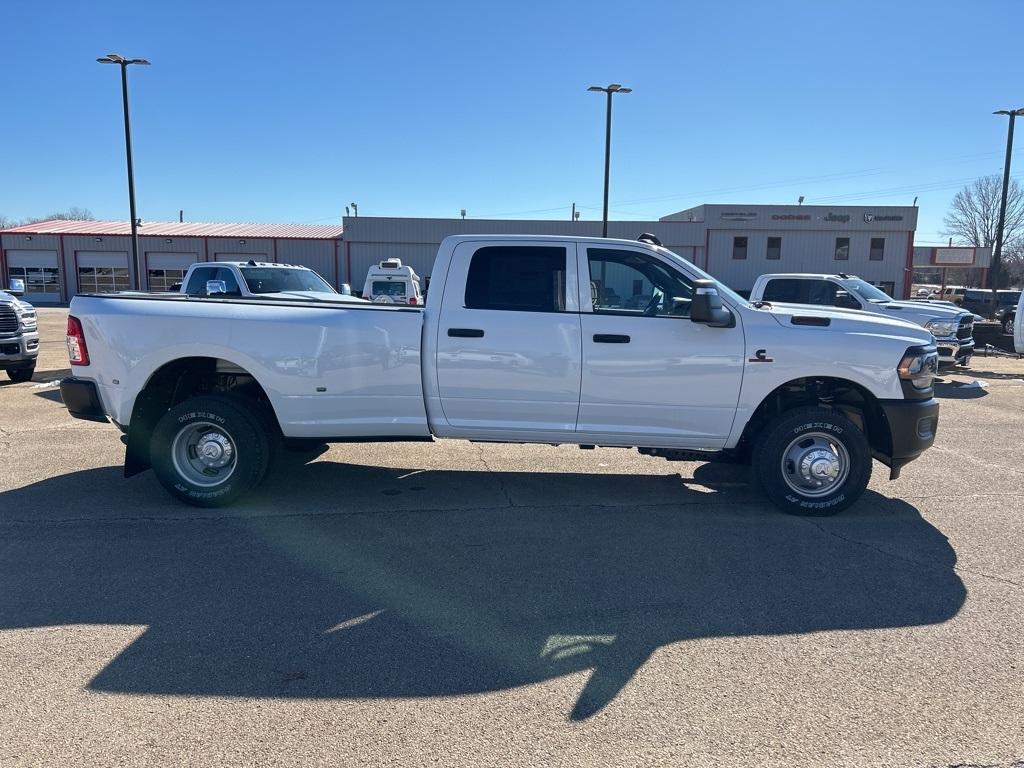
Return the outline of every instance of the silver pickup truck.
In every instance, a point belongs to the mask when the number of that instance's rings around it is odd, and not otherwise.
[[[12,280],[8,292],[0,291],[0,370],[6,370],[9,378],[15,382],[28,382],[33,376],[39,349],[39,336],[37,332],[37,319],[36,312],[32,305],[20,299],[24,291],[23,280]]]

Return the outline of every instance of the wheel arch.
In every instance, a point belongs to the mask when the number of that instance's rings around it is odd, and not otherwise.
[[[811,376],[793,379],[778,386],[764,397],[747,421],[735,450],[742,456],[749,457],[751,447],[756,436],[767,423],[779,415],[798,407],[817,406],[837,409],[852,421],[865,435],[874,454],[890,455],[892,451],[891,435],[885,415],[878,398],[862,385],[844,378]]]
[[[227,394],[259,404],[267,419],[269,428],[280,435],[280,425],[272,402],[265,389],[248,369],[224,358],[211,356],[191,356],[174,359],[164,363],[154,370],[135,398],[125,440],[126,450],[124,469],[125,478],[132,476],[150,468],[150,439],[158,420],[172,407],[197,394]]]

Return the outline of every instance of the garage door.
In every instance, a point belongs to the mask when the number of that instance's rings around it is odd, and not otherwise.
[[[199,260],[197,253],[168,252],[147,252],[145,255],[147,275],[147,290],[154,292],[164,292],[181,283],[189,266]]]
[[[79,293],[106,293],[129,290],[131,286],[129,273],[127,252],[87,251],[76,251],[75,258],[77,273],[77,289]]]
[[[7,250],[7,256],[9,277],[13,279],[21,279],[25,281],[27,301],[43,303],[57,303],[61,301],[60,275],[58,255],[56,251],[36,250]]]

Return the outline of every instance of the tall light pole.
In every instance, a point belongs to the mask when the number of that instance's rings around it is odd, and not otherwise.
[[[1003,115],[1009,116],[1007,141],[1000,208],[997,226],[995,248],[990,267],[990,272],[992,276],[993,312],[998,308],[998,278],[1001,267],[1003,238],[1008,192],[1015,118],[1019,115],[1024,115],[1024,107],[1012,110],[999,110],[992,114]]]
[[[609,180],[610,170],[610,144],[612,109],[612,98],[614,93],[629,94],[633,89],[613,83],[605,87],[593,86],[589,87],[587,91],[596,92],[604,92],[607,96],[605,158],[604,179],[603,214],[602,237],[607,237],[608,217]]]
[[[137,226],[138,222],[136,210],[129,110],[127,78],[127,66],[132,65],[150,65],[149,61],[140,58],[128,59],[118,54],[111,53],[103,57],[97,58],[97,62],[104,64],[116,64],[120,66],[121,76],[127,169],[130,211],[131,240],[133,265],[136,287],[141,289],[142,283],[141,267],[139,257]]]

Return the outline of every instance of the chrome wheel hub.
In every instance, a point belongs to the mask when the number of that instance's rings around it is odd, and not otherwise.
[[[846,448],[831,435],[816,432],[803,435],[793,440],[782,454],[782,468],[783,476],[790,488],[804,496],[825,496],[836,490],[848,478],[850,461]]]
[[[197,486],[210,487],[220,485],[232,475],[236,465],[237,453],[235,445],[229,433],[221,427],[207,422],[196,422],[183,427],[174,438],[171,452],[172,460],[179,475],[184,479]]]
[[[200,461],[208,467],[215,468],[223,467],[231,461],[234,451],[230,441],[225,435],[218,432],[210,432],[203,435],[199,440],[196,447],[196,452]]]

